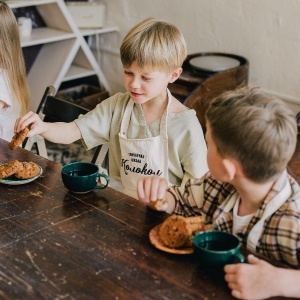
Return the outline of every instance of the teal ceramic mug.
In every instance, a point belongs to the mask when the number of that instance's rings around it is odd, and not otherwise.
[[[245,262],[245,258],[240,252],[241,244],[237,236],[230,233],[216,230],[209,231],[204,231],[199,233],[194,236],[193,241],[195,253],[199,262],[200,267],[215,269],[222,269],[227,264],[237,263],[240,262]]]
[[[86,193],[91,191],[95,189],[103,189],[107,187],[109,182],[109,177],[105,174],[99,173],[99,169],[97,165],[92,163],[82,162],[74,162],[63,166],[61,172],[62,180],[66,188],[70,191],[76,193]],[[101,182],[101,178],[104,178],[105,183],[104,184]]]

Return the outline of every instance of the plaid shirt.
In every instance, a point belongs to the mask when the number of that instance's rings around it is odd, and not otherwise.
[[[284,174],[276,181],[259,208],[253,216],[246,229],[238,235],[242,243],[243,247],[247,248],[247,240],[253,226],[261,219],[264,212],[269,205],[274,205],[274,197],[280,194],[286,185],[290,185],[291,191],[290,197],[272,214],[265,219],[255,250],[258,253],[273,260],[275,260],[294,268],[300,268],[300,189],[298,183],[284,171]],[[233,208],[235,203],[239,196],[236,190],[232,185],[215,180],[208,172],[202,179],[190,179],[186,184],[184,188],[174,186],[168,189],[174,195],[176,202],[174,213],[180,215],[187,217],[201,214],[205,216],[207,222],[212,223],[214,228],[232,233],[233,225]]]

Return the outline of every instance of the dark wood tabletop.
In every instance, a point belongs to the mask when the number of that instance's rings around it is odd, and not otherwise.
[[[0,139],[0,163],[4,163],[11,159],[22,161],[32,161],[43,167],[43,174],[35,181],[22,185],[10,185],[0,184],[0,299],[120,299],[199,299],[233,299],[223,277],[209,274],[201,269],[194,254],[182,255],[170,254],[157,249],[149,242],[149,231],[164,220],[167,214],[153,211],[132,198],[110,188],[84,194],[71,194],[63,185],[60,174],[62,166],[21,148],[11,151],[8,147],[8,143]]]

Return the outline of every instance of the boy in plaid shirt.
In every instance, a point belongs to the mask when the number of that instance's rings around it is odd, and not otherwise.
[[[148,204],[164,197],[167,201],[161,210],[185,216],[204,215],[207,221],[212,223],[216,229],[233,233],[239,237],[243,245],[247,249],[294,268],[300,268],[300,189],[296,181],[287,174],[286,167],[294,152],[297,140],[297,126],[295,116],[282,101],[253,87],[243,87],[233,91],[226,92],[215,99],[211,104],[206,113],[207,126],[206,139],[208,147],[207,159],[210,172],[200,179],[189,179],[184,188],[175,186],[168,188],[166,179],[156,176],[141,179],[138,183],[138,195],[140,200]],[[300,297],[300,271],[276,268],[250,255],[247,264],[229,265],[225,267],[226,279],[234,297],[246,299],[259,299],[278,295]],[[287,287],[287,281],[291,287]]]

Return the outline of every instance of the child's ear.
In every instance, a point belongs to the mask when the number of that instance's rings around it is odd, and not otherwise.
[[[237,172],[237,167],[235,161],[231,159],[225,158],[222,160],[226,173],[225,178],[226,176],[226,181],[230,182],[231,181],[233,180]]]
[[[176,69],[172,72],[169,82],[170,83],[172,83],[178,79],[182,72],[182,68],[181,67]]]

